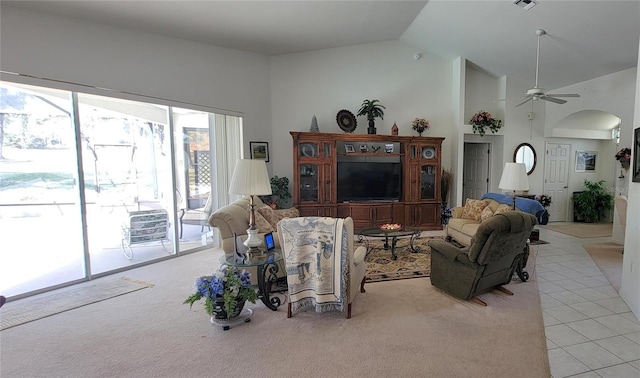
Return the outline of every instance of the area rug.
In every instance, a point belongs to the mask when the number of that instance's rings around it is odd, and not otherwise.
[[[623,261],[623,245],[612,242],[605,242],[603,243],[585,244],[583,247],[608,280],[616,290],[620,291]]]
[[[612,231],[613,223],[590,223],[570,222],[554,223],[544,225],[539,225],[539,227],[580,238],[589,238],[608,237],[612,235]]]
[[[367,255],[365,259],[367,267],[365,282],[376,282],[403,279],[425,277],[430,276],[430,248],[429,243],[433,240],[444,240],[444,237],[419,237],[414,242],[414,246],[419,249],[419,253],[414,253],[407,247],[409,239],[399,239],[397,249],[396,247],[397,260],[392,260],[391,251],[383,249],[384,241],[380,239],[374,239],[369,241],[369,246],[371,250]]]
[[[19,325],[94,303],[150,287],[154,284],[132,280],[125,277],[121,277],[66,290],[62,289],[54,292],[6,303],[1,310],[0,331]]]

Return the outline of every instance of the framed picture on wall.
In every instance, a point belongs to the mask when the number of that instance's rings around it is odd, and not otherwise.
[[[634,142],[633,147],[634,145],[633,156],[633,176],[632,178],[633,182],[640,182],[640,128],[636,128],[634,131]]]
[[[250,141],[250,147],[251,159],[261,160],[265,160],[265,162],[269,162],[269,155],[268,142],[260,142]]]
[[[576,151],[576,155],[575,172],[582,172],[595,171],[596,161],[596,156],[598,154],[594,151]]]

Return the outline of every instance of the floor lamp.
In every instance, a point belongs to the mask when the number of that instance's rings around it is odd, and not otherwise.
[[[247,229],[248,237],[243,244],[247,247],[249,253],[259,253],[260,251],[258,247],[262,244],[262,240],[257,236],[258,232],[255,222],[255,212],[254,195],[271,195],[272,192],[267,170],[266,163],[262,160],[239,159],[235,167],[229,190],[230,194],[250,195],[249,216],[249,229]]]
[[[529,184],[525,165],[521,163],[514,163],[506,162],[504,168],[498,188],[512,191],[513,201],[513,210],[516,210],[515,201],[515,191],[525,191],[529,190]]]

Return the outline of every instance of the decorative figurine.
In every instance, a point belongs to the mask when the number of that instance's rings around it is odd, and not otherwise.
[[[314,114],[311,121],[310,132],[320,132],[319,129],[317,122],[317,119],[315,115]]]
[[[398,127],[396,123],[394,121],[394,123],[391,129],[391,135],[397,136],[398,134]]]

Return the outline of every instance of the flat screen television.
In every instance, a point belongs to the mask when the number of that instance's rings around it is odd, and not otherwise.
[[[338,162],[337,167],[337,202],[393,201],[398,201],[401,199],[402,187],[402,167],[400,162]]]

